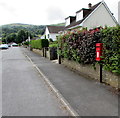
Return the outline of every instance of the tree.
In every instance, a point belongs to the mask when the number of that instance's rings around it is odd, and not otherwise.
[[[27,31],[25,32],[26,36],[25,38],[28,39],[29,35],[31,39],[32,37],[33,39],[33,36],[31,32]]]
[[[26,40],[26,34],[24,30],[20,30],[19,32],[18,30],[17,40],[16,41],[17,43],[21,43]]]
[[[6,37],[7,43],[14,42],[15,42],[16,38],[16,34],[15,33],[11,33]]]

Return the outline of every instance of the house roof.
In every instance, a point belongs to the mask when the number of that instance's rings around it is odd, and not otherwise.
[[[65,18],[65,20],[69,18],[76,18],[76,16],[67,16],[69,17]]]
[[[64,30],[65,26],[52,26],[48,25],[47,27],[50,33],[57,33]]]
[[[76,26],[80,24],[93,12],[101,3],[100,1],[99,3],[98,3],[95,5],[91,7],[91,8],[86,14],[83,18],[83,19],[76,22],[76,20],[74,21],[69,25],[64,28],[68,29],[72,27]],[[78,13],[80,12],[85,9],[83,8],[81,9],[80,10],[75,13]]]

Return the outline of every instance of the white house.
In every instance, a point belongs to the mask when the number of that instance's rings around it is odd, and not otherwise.
[[[118,22],[120,26],[120,0],[118,3]]]
[[[46,26],[45,32],[43,36],[40,38],[44,39],[44,38],[48,39],[52,39],[54,42],[56,40],[56,36],[58,36],[60,31],[63,31],[65,27],[63,26],[53,26],[50,25]]]
[[[102,1],[93,6],[92,5],[91,3],[88,4],[88,8],[83,8],[76,12],[76,16],[70,16],[65,19],[65,24],[66,22],[65,27],[67,29],[74,29],[78,28],[83,27],[90,29],[97,27],[103,26],[101,27],[110,26],[115,26],[119,23],[117,21],[110,10],[107,5],[104,1]]]

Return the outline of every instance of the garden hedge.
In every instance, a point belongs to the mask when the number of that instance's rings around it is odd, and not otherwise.
[[[29,41],[26,41],[22,44],[28,46],[29,46]]]
[[[97,29],[86,31],[88,30],[77,30],[70,32],[65,33],[65,34],[60,36],[59,39],[59,46],[61,49],[61,54],[64,58],[68,58],[67,59],[76,61],[80,63],[87,64],[93,64],[95,62],[95,58],[96,54],[95,52],[96,48],[95,47],[96,43],[101,42],[100,35],[100,29],[96,28]]]
[[[49,41],[46,39],[39,39],[37,40],[32,40],[31,43],[31,48],[40,49],[45,48],[43,47],[48,47],[49,45]]]
[[[118,27],[110,27],[112,28],[108,27],[107,29],[107,27],[101,31],[102,41],[104,48],[104,55],[103,64],[105,69],[112,72],[119,73],[120,75],[120,26],[116,26]]]
[[[108,70],[112,72],[119,73],[120,75],[120,26],[116,26],[118,27],[108,27],[104,28],[104,29],[100,27],[101,28],[96,28],[92,30],[89,30],[89,31],[85,29],[83,30],[79,30],[69,31],[64,34],[59,36],[58,39],[58,45],[60,50],[58,52],[63,58],[67,58],[69,60],[73,60],[79,63],[86,64],[95,64],[96,62],[95,58],[96,56],[96,43],[103,43],[103,57],[104,55],[103,61],[103,65],[104,69]]]
[[[57,49],[58,45],[58,41],[56,40],[57,41],[53,41],[51,42],[50,40],[49,47],[56,47]]]

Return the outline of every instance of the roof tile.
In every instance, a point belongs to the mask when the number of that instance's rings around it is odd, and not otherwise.
[[[48,25],[47,27],[50,33],[57,33],[64,30],[65,27],[63,26],[52,26]]]

